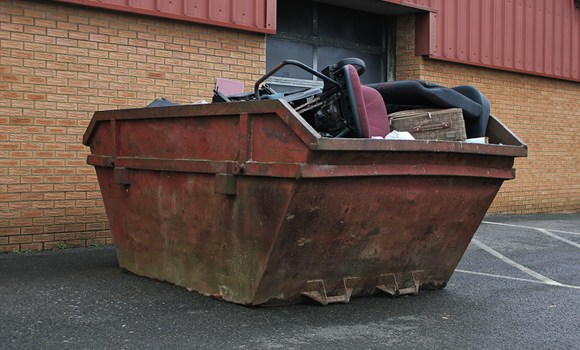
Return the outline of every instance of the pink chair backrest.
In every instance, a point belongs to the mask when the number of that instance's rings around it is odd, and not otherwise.
[[[355,66],[349,65],[349,73],[351,80],[362,130],[364,137],[369,138],[373,136],[379,136],[383,137],[390,133],[390,127],[385,104],[381,95],[378,91],[372,88],[362,85]]]

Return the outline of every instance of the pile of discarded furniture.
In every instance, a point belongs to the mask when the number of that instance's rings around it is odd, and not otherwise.
[[[284,61],[255,83],[254,92],[225,96],[218,85],[212,102],[230,102],[269,99],[284,99],[324,137],[339,138],[347,137],[384,138],[393,130],[406,132],[411,135],[411,139],[463,141],[469,138],[477,142],[485,142],[484,138],[490,113],[490,104],[486,97],[474,87],[467,85],[450,88],[420,80],[412,80],[389,82],[367,85],[361,84],[360,77],[366,70],[364,61],[356,58],[347,58],[318,72],[300,62],[292,60]],[[289,65],[296,66],[309,72],[324,81],[324,87],[300,90],[284,93],[277,93],[268,86],[261,86],[266,80],[284,67]]]

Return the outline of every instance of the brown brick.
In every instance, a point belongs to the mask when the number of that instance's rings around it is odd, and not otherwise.
[[[75,202],[74,200],[71,200],[67,201],[55,201],[54,204],[55,208],[74,208],[75,206]]]
[[[38,251],[43,249],[43,247],[42,243],[24,243],[26,244],[21,244],[21,250],[25,250],[26,249],[30,251]]]
[[[76,236],[74,232],[71,232],[67,233],[59,233],[54,235],[54,240],[60,241],[69,240],[73,240],[77,237]]]
[[[71,216],[75,216],[84,215],[87,213],[87,209],[83,208],[65,208],[65,215]],[[95,209],[93,208],[93,210],[97,210]]]
[[[35,201],[33,202],[32,203],[32,208],[35,209],[48,209],[53,208],[54,204],[53,202],[47,201]]]
[[[61,225],[52,225],[44,226],[44,228],[43,232],[46,233],[55,233],[64,232],[64,225],[60,224]]]
[[[25,210],[21,211],[21,216],[24,218],[32,218],[41,217],[43,216],[43,212],[44,211],[36,209],[38,210]]]
[[[12,211],[20,211],[24,210],[31,209],[31,202],[26,202],[21,201],[17,202],[13,202],[9,203],[9,209]]]
[[[47,241],[43,243],[43,249],[48,250],[52,250],[59,249],[59,246],[63,244],[67,244],[63,241]]]
[[[69,240],[65,241],[67,248],[76,247],[85,247],[86,245],[86,241],[84,240]]]
[[[24,26],[19,24],[9,23],[3,23],[2,30],[17,32],[23,32],[24,30]]]
[[[99,239],[89,239],[86,241],[87,245],[87,246],[91,246],[96,243],[97,244],[100,246],[103,245],[109,244],[106,239],[101,238]]]
[[[105,228],[105,223],[92,223],[86,225],[86,229],[87,231],[92,230],[97,231],[106,229]]]
[[[20,246],[18,245],[0,245],[0,253],[6,253],[15,251],[19,251],[20,250]]]
[[[64,230],[66,232],[84,231],[86,227],[85,228],[85,224],[66,224]]]
[[[103,230],[101,231],[97,231],[96,233],[96,237],[99,238],[103,238],[112,237],[112,234],[110,230]]]
[[[54,191],[61,191],[65,192],[74,191],[74,186],[76,185],[68,184],[57,184],[55,185],[54,186]]]
[[[13,236],[20,235],[21,231],[22,230],[18,227],[9,227],[7,228],[0,228],[0,237],[3,236]]]
[[[41,226],[25,226],[27,227],[22,227],[20,230],[20,234],[25,235],[37,235],[42,233],[43,229],[43,227]]]
[[[43,194],[41,193],[22,193],[21,195],[21,199],[19,200],[26,201],[35,201],[42,200],[43,198]]]
[[[0,193],[0,202],[4,202],[19,201],[20,199],[21,198],[19,193]]]
[[[31,175],[31,169],[23,166],[19,168],[15,168],[9,169],[8,175]],[[23,161],[21,161],[21,163],[23,165],[22,163],[26,163]]]
[[[96,238],[96,233],[93,231],[87,231],[85,232],[78,232],[74,235],[76,235],[76,239],[81,239],[85,240],[92,239]]]
[[[9,244],[15,244],[28,243],[32,242],[32,236],[26,235],[27,236],[24,235],[20,236],[10,236],[9,239]]]
[[[65,216],[63,217],[55,217],[55,224],[74,224],[76,221],[76,217],[72,216]]]
[[[62,216],[66,213],[64,209],[48,209],[44,210],[44,216],[47,217],[51,217]]]

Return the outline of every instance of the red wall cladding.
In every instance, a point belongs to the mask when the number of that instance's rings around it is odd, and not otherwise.
[[[418,17],[417,54],[427,54],[433,58],[554,77],[569,80],[580,81],[580,8],[576,8],[574,0],[405,0],[409,3],[434,8],[436,12]]]
[[[214,25],[264,33],[275,33],[276,25],[276,0],[53,0],[63,2],[142,14]]]

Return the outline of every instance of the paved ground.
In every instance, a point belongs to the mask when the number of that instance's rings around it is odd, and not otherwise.
[[[114,247],[75,249],[53,252],[0,255],[0,349],[329,349],[574,349],[578,349],[580,342],[580,214],[556,214],[551,215],[501,216],[486,217],[447,287],[439,291],[421,291],[419,296],[395,298],[383,296],[353,299],[349,304],[335,304],[324,307],[311,305],[253,309],[213,300],[165,284],[119,272]]]

